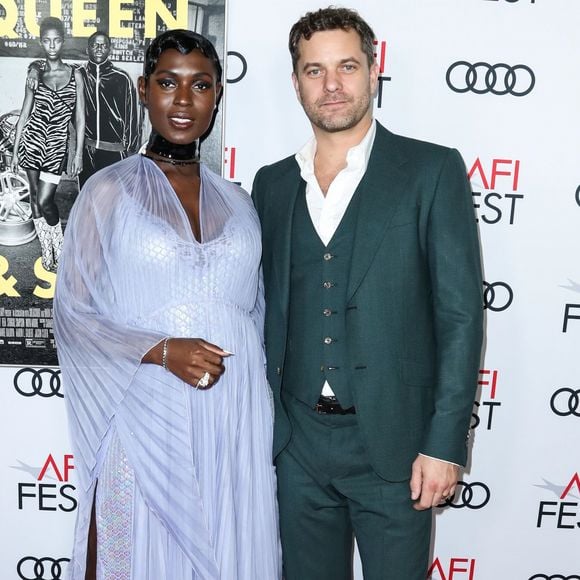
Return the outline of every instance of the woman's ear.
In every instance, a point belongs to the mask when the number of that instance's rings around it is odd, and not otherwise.
[[[216,88],[216,102],[214,108],[215,109],[217,109],[220,103],[221,99],[223,95],[223,87],[222,83],[217,83]]]
[[[146,92],[147,84],[145,79],[142,75],[138,79],[138,92],[139,98],[144,107],[147,108],[147,96]]]

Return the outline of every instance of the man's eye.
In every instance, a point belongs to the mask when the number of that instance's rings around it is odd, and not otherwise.
[[[352,64],[346,64],[342,67],[344,71],[349,72],[356,70],[356,66]]]
[[[320,75],[321,74],[321,70],[319,69],[309,69],[306,74],[310,77],[316,77]]]

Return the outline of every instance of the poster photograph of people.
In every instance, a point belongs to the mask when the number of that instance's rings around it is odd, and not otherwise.
[[[200,32],[213,41],[221,58],[224,52],[225,20],[225,0],[136,0],[129,6],[107,0],[80,4],[70,0],[25,2],[21,0],[0,0],[0,365],[57,365],[52,328],[52,305],[58,262],[68,215],[80,189],[90,176],[100,169],[138,152],[148,138],[149,130],[136,90],[144,53],[150,39],[166,29],[187,28]],[[221,164],[221,118],[216,118],[214,131],[201,148],[205,163],[219,172]]]

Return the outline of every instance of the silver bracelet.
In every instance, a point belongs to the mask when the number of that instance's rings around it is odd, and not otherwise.
[[[166,370],[168,370],[167,365],[168,345],[169,337],[168,337],[163,340],[162,356],[162,367]]]

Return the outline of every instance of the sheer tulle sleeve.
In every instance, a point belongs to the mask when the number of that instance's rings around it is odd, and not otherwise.
[[[97,452],[119,403],[123,400],[144,354],[165,337],[162,333],[129,325],[118,316],[112,267],[109,260],[113,229],[119,227],[115,201],[121,197],[120,186],[110,172],[105,178],[96,177],[87,183],[71,212],[66,229],[64,249],[59,266],[54,305],[54,330],[68,405],[70,428],[75,437],[76,461],[78,474],[85,489],[90,485],[90,475],[95,466]]]

